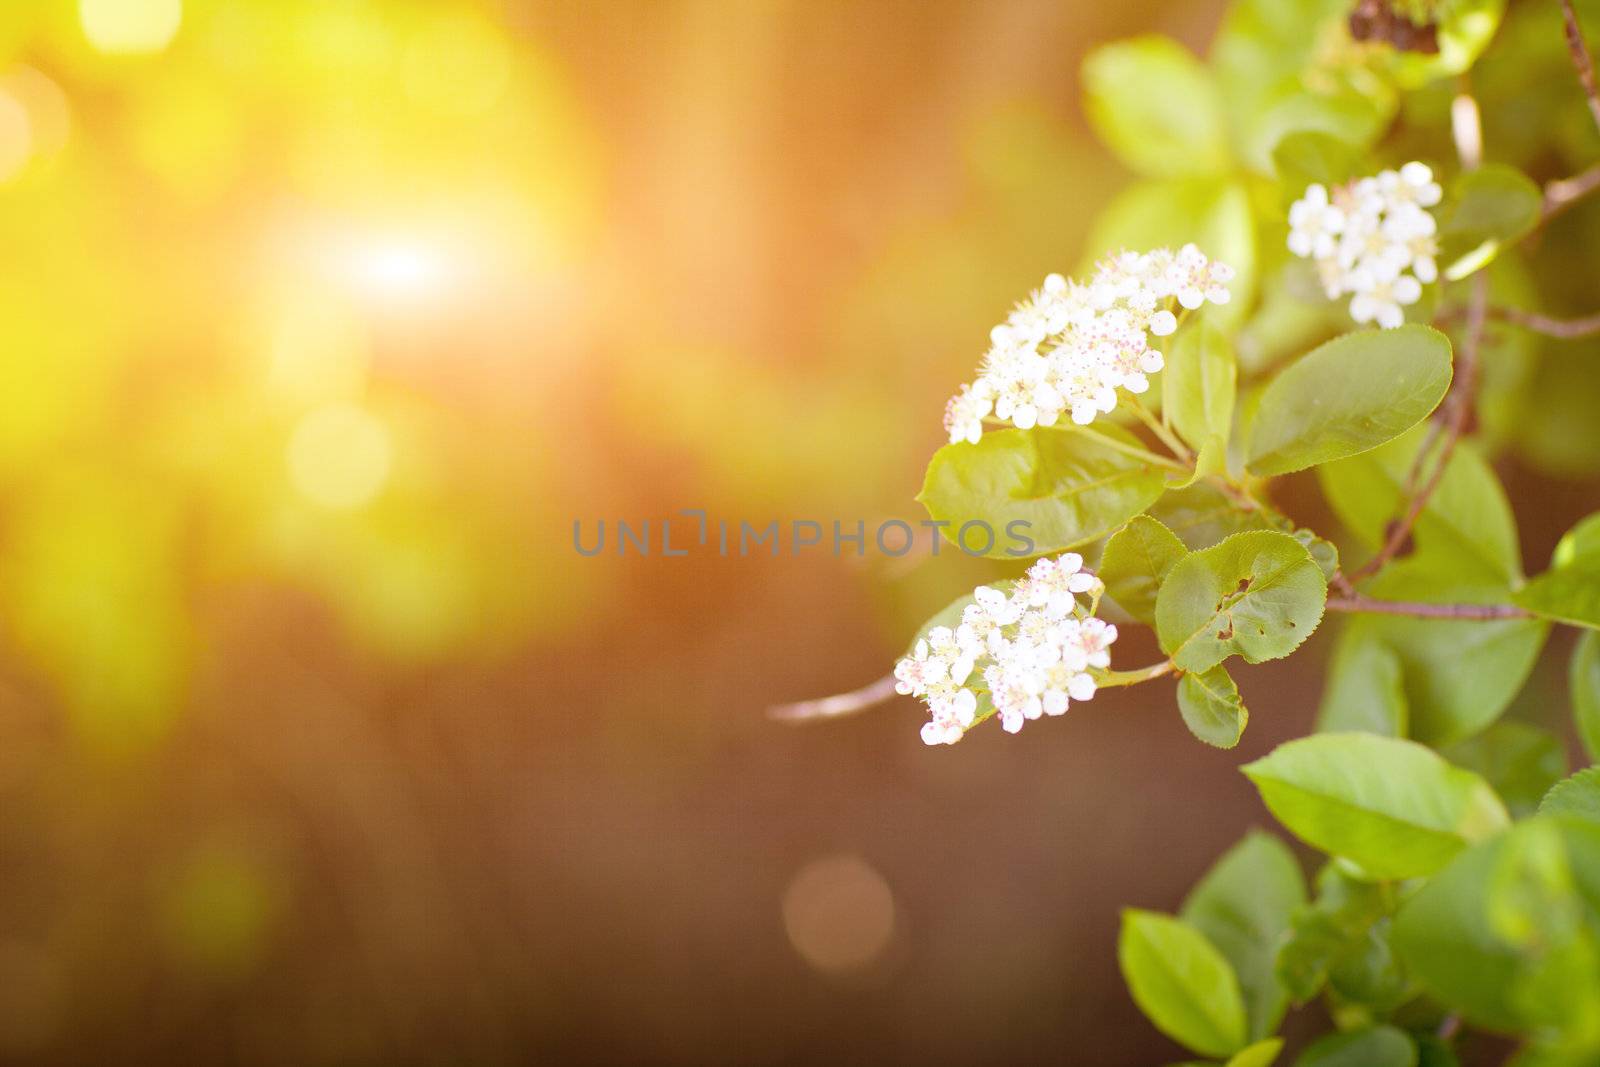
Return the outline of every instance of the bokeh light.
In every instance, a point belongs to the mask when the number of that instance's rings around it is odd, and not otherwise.
[[[389,432],[378,418],[356,405],[334,404],[309,412],[298,421],[289,440],[286,455],[289,475],[294,487],[310,499],[329,508],[354,508],[372,501],[382,489],[390,471],[392,449]]]
[[[840,855],[813,860],[800,870],[785,891],[782,910],[786,931],[796,952],[811,966],[823,972],[847,972],[862,969],[878,959],[889,944],[895,928],[895,903],[888,885],[876,870],[856,856]]]
[[[101,52],[116,54],[159,52],[170,44],[178,32],[183,18],[183,0],[78,0],[83,30],[90,43]]]

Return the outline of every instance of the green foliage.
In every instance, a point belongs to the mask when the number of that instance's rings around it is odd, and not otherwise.
[[[1500,799],[1481,777],[1450,765],[1428,748],[1411,742],[1365,734],[1320,734],[1287,743],[1241,769],[1257,786],[1267,807],[1295,836],[1324,851],[1351,861],[1375,878],[1404,878],[1433,873],[1470,845],[1504,828],[1510,820]]]
[[[1566,815],[1600,821],[1600,768],[1589,767],[1553,785],[1540,802],[1538,809],[1541,814]]]
[[[1456,449],[1414,527],[1412,551],[1407,555],[1408,573],[1424,572],[1453,580],[1459,585],[1472,581],[1496,588],[1510,586],[1520,580],[1522,571],[1516,524],[1502,487],[1490,466],[1469,446]],[[1368,549],[1375,551],[1385,542],[1389,524],[1403,514],[1408,500],[1407,487],[1420,448],[1427,436],[1422,426],[1381,448],[1319,468],[1318,474],[1324,494],[1343,525]]]
[[[1181,332],[1168,355],[1163,378],[1163,408],[1180,437],[1198,453],[1196,476],[1219,473],[1226,469],[1228,441],[1233,421],[1237,368],[1232,346],[1224,333],[1208,322]]]
[[[1275,1061],[1283,1046],[1283,1040],[1279,1038],[1268,1038],[1255,1043],[1240,1051],[1227,1061],[1226,1067],[1267,1067]]]
[[[1083,429],[1003,430],[936,453],[920,498],[937,520],[1029,523],[1038,554],[1084,545],[1111,602],[1154,632],[1163,658],[1146,666],[1093,672],[1106,687],[1173,677],[1182,722],[1205,745],[1237,747],[1248,718],[1231,670],[1297,653],[1331,609],[1343,614],[1328,652],[1316,732],[1243,766],[1268,811],[1300,841],[1328,855],[1309,900],[1297,861],[1282,842],[1251,832],[1196,884],[1177,917],[1126,911],[1118,956],[1135,1001],[1158,1028],[1201,1055],[1239,1067],[1264,1067],[1283,1051],[1275,1033],[1289,1008],[1322,996],[1337,1032],[1313,1042],[1294,1062],[1312,1067],[1452,1067],[1456,1020],[1516,1038],[1519,1067],[1576,1067],[1600,1062],[1600,767],[1569,776],[1563,739],[1531,722],[1500,720],[1530,679],[1553,623],[1581,628],[1567,671],[1573,717],[1589,761],[1600,754],[1600,513],[1575,525],[1544,570],[1526,578],[1516,514],[1495,470],[1509,453],[1555,477],[1600,472],[1600,370],[1591,341],[1553,343],[1537,313],[1592,314],[1593,208],[1555,220],[1569,177],[1593,166],[1600,141],[1571,71],[1556,4],[1506,8],[1502,0],[1400,0],[1355,11],[1349,0],[1233,0],[1206,60],[1159,36],[1098,47],[1084,65],[1087,114],[1103,141],[1140,179],[1115,197],[1093,226],[1084,256],[1192,243],[1237,271],[1226,306],[1184,311],[1169,300],[1163,368],[1146,398]],[[1426,162],[1449,190],[1410,240],[1440,269],[1394,329],[1351,328],[1355,306],[1325,298],[1315,266],[1285,253],[1286,214],[1315,182],[1348,209],[1356,180],[1412,159]],[[1298,492],[1290,518],[1275,505],[1282,477],[1308,470],[1342,530],[1327,529]],[[1578,4],[1592,36],[1600,31],[1600,4]],[[1302,221],[1289,244],[1302,253],[1311,239]],[[1468,307],[1487,294],[1481,335]],[[1479,160],[1473,101],[1486,134]],[[994,710],[978,682],[980,718]],[[940,614],[949,626],[967,599]]]
[[[1305,188],[1314,183],[1332,186],[1355,176],[1360,154],[1353,145],[1327,133],[1311,130],[1290,133],[1277,143],[1272,153],[1273,167],[1286,197],[1297,198]]]
[[[1442,400],[1451,380],[1451,346],[1444,334],[1426,326],[1405,326],[1392,330],[1354,332],[1320,346],[1281,372],[1263,393],[1245,454],[1249,472],[1259,475],[1285,474],[1365,452],[1398,436],[1425,418]]]
[[[1401,664],[1409,737],[1433,745],[1448,745],[1473,736],[1495,721],[1519,692],[1532,669],[1548,631],[1547,623],[1530,619],[1470,621],[1360,615],[1349,624],[1349,629],[1365,631],[1394,652]],[[1424,603],[1501,603],[1507,598],[1503,590],[1477,583],[1461,584],[1432,576],[1420,567],[1394,566],[1368,584],[1366,591],[1379,598]]]
[[[1236,684],[1223,666],[1219,664],[1203,671],[1186,673],[1180,680],[1178,688],[1178,703],[1183,720],[1195,737],[1215,747],[1232,748],[1237,744],[1247,723],[1248,713],[1242,702]]]
[[[1326,593],[1326,580],[1305,546],[1287,534],[1266,530],[1234,534],[1211,548],[1191,553],[1172,567],[1160,589],[1156,606],[1156,627],[1162,647],[1181,670],[1204,672],[1236,653],[1252,664],[1286,656],[1307,639],[1321,620]]]
[[[1274,965],[1274,974],[1290,1000],[1301,1005],[1316,996],[1328,982],[1333,972],[1352,973],[1348,962],[1365,954],[1376,925],[1386,920],[1392,909],[1392,896],[1383,884],[1359,880],[1348,875],[1338,862],[1329,862],[1317,876],[1315,901],[1296,908],[1291,916],[1289,936],[1280,943]]]
[[[1406,737],[1408,730],[1408,711],[1401,658],[1370,625],[1356,624],[1343,627],[1330,662],[1318,717],[1318,729],[1325,732],[1361,731],[1393,737]]]
[[[1149,911],[1128,908],[1123,912],[1118,954],[1122,972],[1137,1005],[1163,1033],[1199,1054],[1226,1057],[1243,1048],[1248,1041],[1245,1009],[1238,982],[1227,960],[1200,931],[1176,918]]]
[[[1106,593],[1131,616],[1147,624],[1153,624],[1157,593],[1171,567],[1188,552],[1183,542],[1162,523],[1147,515],[1136,517],[1109,538],[1102,553],[1098,574],[1106,587]]]
[[[1416,1067],[1419,1053],[1408,1034],[1392,1026],[1377,1026],[1347,1033],[1331,1035],[1320,1040],[1307,1049],[1295,1062],[1295,1067]]]
[[[1574,718],[1578,734],[1591,763],[1600,761],[1600,634],[1587,630],[1579,638],[1572,653],[1569,670],[1569,686]]]
[[[1531,231],[1540,218],[1543,194],[1537,185],[1513,167],[1497,164],[1489,164],[1461,174],[1453,186],[1450,200],[1452,207],[1441,224],[1439,233],[1443,273],[1448,279],[1458,280],[1488,264],[1506,247]]]
[[[1512,596],[1515,602],[1526,609],[1555,620],[1588,627],[1600,627],[1600,513],[1587,518],[1564,536],[1553,554],[1549,570],[1532,579]]]
[[[1542,815],[1465,853],[1403,904],[1396,923],[1396,941],[1413,972],[1433,997],[1475,1024],[1499,1031],[1549,1030],[1583,1043],[1594,1038],[1595,1013],[1600,1010],[1600,986],[1597,981],[1593,902],[1600,883],[1600,824]]]
[[[1083,63],[1086,114],[1100,136],[1132,170],[1154,177],[1179,177],[1220,173],[1228,167],[1229,158],[1221,101],[1210,71],[1178,42],[1154,34],[1098,48]]]
[[[1306,891],[1299,865],[1287,847],[1271,835],[1254,830],[1220,858],[1184,901],[1180,914],[1183,920],[1201,932],[1228,960],[1240,984],[1246,1010],[1248,1035],[1256,1040],[1275,1031],[1287,1007],[1288,995],[1275,978],[1274,969],[1279,942],[1288,934],[1292,914],[1306,903]]]
[[[1502,799],[1513,816],[1520,817],[1534,813],[1546,793],[1567,774],[1567,755],[1561,739],[1544,729],[1521,722],[1499,721],[1472,739],[1452,746],[1442,753],[1450,762],[1481,775]]]
[[[980,554],[998,558],[1016,557],[1016,542],[1006,535],[1010,523],[1024,521],[1037,553],[1055,552],[1095,540],[1149,507],[1163,492],[1163,472],[1102,439],[1130,445],[1137,443],[1127,432],[1108,427],[1093,434],[1058,428],[1012,429],[986,434],[978,444],[959,443],[940,448],[930,463],[919,498],[933,519],[950,523],[942,532],[955,544],[964,523],[984,522],[992,533],[992,548]],[[985,543],[984,534],[973,532],[968,548],[973,549]]]

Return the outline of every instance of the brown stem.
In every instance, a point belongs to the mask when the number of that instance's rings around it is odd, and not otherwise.
[[[886,702],[894,696],[896,680],[893,675],[887,675],[857,690],[822,698],[770,707],[767,712],[769,718],[797,722],[837,717],[856,713]]]
[[[1573,5],[1572,0],[1561,0],[1567,45],[1590,111],[1598,129],[1600,126],[1600,90],[1597,86],[1593,64]]]
[[[1464,620],[1492,620],[1530,618],[1531,614],[1518,606],[1505,604],[1439,603],[1395,601],[1373,599],[1359,594],[1355,596],[1329,597],[1326,603],[1327,610],[1346,613],[1366,613],[1408,616],[1422,618]]]
[[[1545,185],[1540,223],[1541,224],[1560,214],[1593,191],[1600,187],[1600,162],[1573,176],[1551,181]]]
[[[1488,309],[1488,317],[1559,339],[1576,339],[1600,334],[1600,313],[1569,319],[1559,319],[1510,307],[1496,307]]]
[[[1444,405],[1442,441],[1430,475],[1410,497],[1408,506],[1400,522],[1394,525],[1380,551],[1349,576],[1353,582],[1374,574],[1395,557],[1410,538],[1416,524],[1442,479],[1471,413],[1478,375],[1478,353],[1486,317],[1488,288],[1486,273],[1481,271],[1473,276],[1464,336],[1456,358],[1456,378]]]

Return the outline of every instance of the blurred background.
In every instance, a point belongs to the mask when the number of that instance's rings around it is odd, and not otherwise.
[[[953,386],[968,378],[992,322],[1047,271],[1073,268],[1094,212],[1127,177],[1089,135],[1078,104],[1078,63],[1093,44],[1159,30],[1203,49],[1220,5],[1190,2],[666,0],[10,0],[0,7],[0,1063],[1156,1063],[1183,1057],[1139,1018],[1115,972],[1117,907],[1172,908],[1218,850],[1266,818],[1236,766],[1310,727],[1318,693],[1305,659],[1244,674],[1254,722],[1239,751],[1218,753],[1187,737],[1165,686],[1112,695],[1015,738],[984,729],[953,750],[925,749],[908,699],[848,720],[795,728],[768,720],[767,705],[853,688],[883,675],[923,617],[989,573],[964,558],[576,554],[572,523],[663,520],[688,507],[733,521],[921,519],[913,498]],[[1538,476],[1511,462],[1505,476],[1549,513],[1523,532],[1532,559],[1595,500],[1589,467]],[[1563,722],[1560,664],[1551,661],[1523,714]],[[1132,664],[1154,647],[1130,629],[1117,651]]]

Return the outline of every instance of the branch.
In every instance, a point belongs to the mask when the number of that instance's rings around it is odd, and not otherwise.
[[[1560,339],[1576,339],[1600,334],[1600,312],[1573,319],[1560,319],[1511,307],[1493,307],[1488,309],[1488,317],[1524,328],[1533,332]]]
[[[768,707],[767,714],[769,718],[784,721],[799,722],[844,716],[857,713],[886,702],[896,695],[895,677],[890,674],[854,691],[817,699]]]
[[[1175,664],[1168,660],[1143,668],[1123,671],[1103,670],[1095,672],[1095,680],[1098,688],[1106,688],[1138,684],[1171,673],[1175,670]]]
[[[1467,620],[1492,620],[1532,618],[1532,614],[1513,604],[1438,603],[1393,601],[1375,599],[1358,594],[1354,596],[1329,597],[1326,603],[1326,610],[1345,613],[1368,613],[1438,619]]]
[[[1600,187],[1600,162],[1569,178],[1553,180],[1545,185],[1541,216],[1539,222],[1540,226],[1566,210],[1578,201]]]
[[[1593,64],[1573,5],[1572,0],[1561,0],[1567,45],[1590,111],[1598,129],[1600,129],[1600,87],[1597,87]]]
[[[1377,572],[1397,555],[1410,538],[1413,530],[1432,495],[1442,480],[1457,443],[1465,430],[1472,408],[1478,372],[1478,351],[1482,338],[1487,309],[1487,275],[1481,271],[1473,276],[1465,331],[1456,361],[1457,375],[1445,404],[1442,434],[1443,442],[1431,474],[1418,490],[1413,492],[1403,519],[1393,527],[1380,551],[1349,576],[1351,581],[1358,581]],[[1419,465],[1413,467],[1413,474],[1420,473],[1420,453]],[[1431,438],[1423,447],[1431,446]]]

